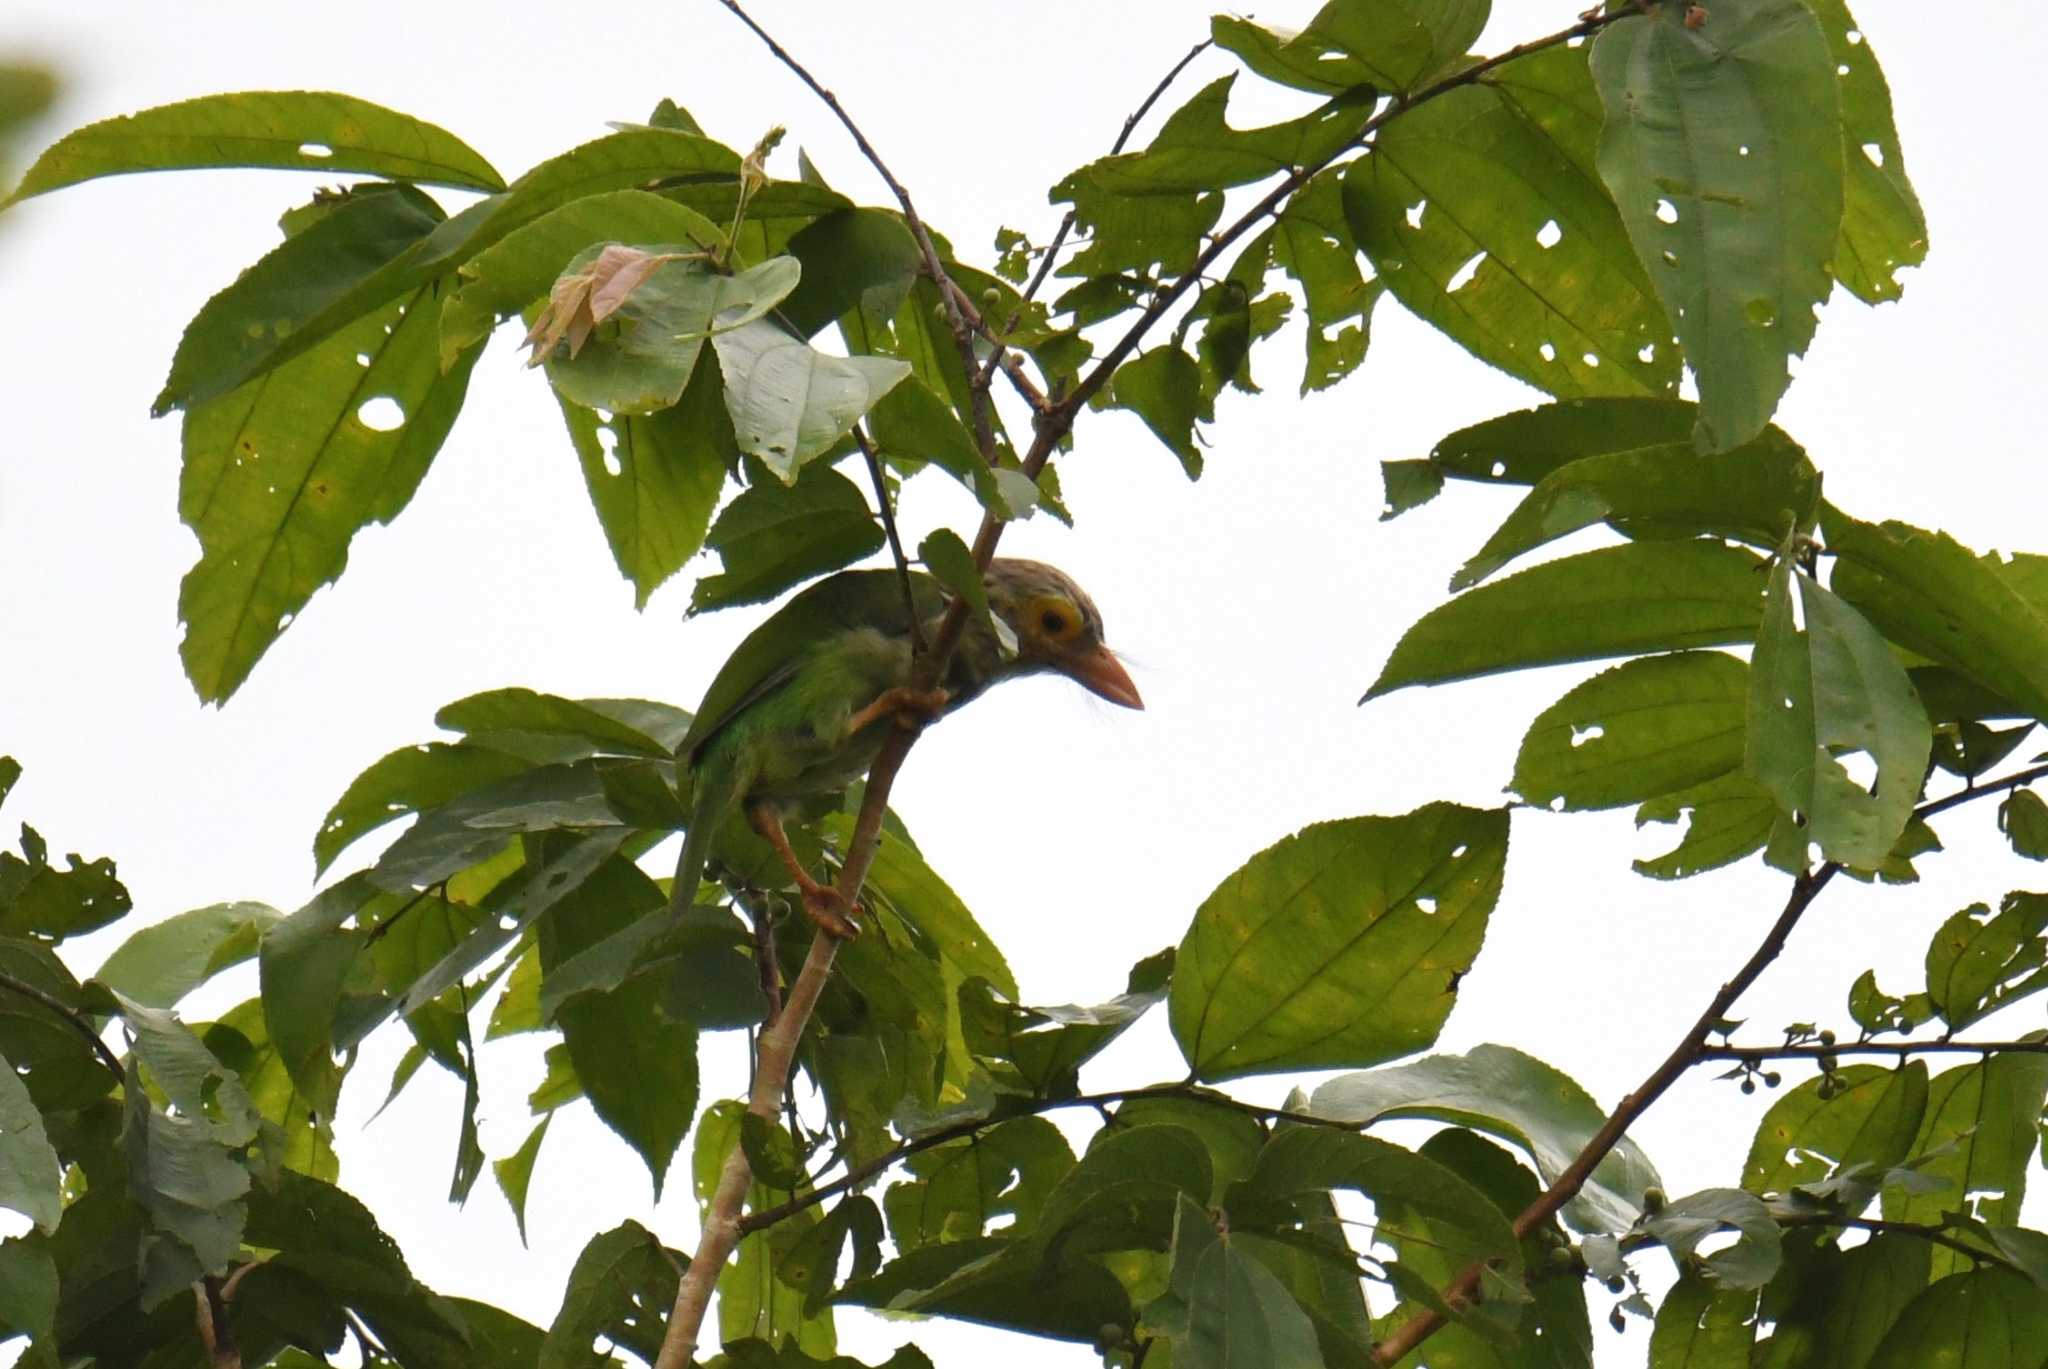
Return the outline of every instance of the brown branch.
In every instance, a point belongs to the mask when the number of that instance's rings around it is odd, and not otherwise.
[[[1351,142],[1313,163],[1290,171],[1278,185],[1208,243],[1191,268],[1154,298],[1125,333],[1055,408],[1054,415],[1070,418],[1094,395],[1163,315],[1202,278],[1229,247],[1265,219],[1275,215],[1283,203],[1319,172],[1366,142],[1388,122],[1417,107],[1461,87],[1477,83],[1486,74],[1517,59],[1591,35],[1610,24],[1639,12],[1640,4],[1607,13],[1590,13],[1569,27],[1516,46],[1459,71],[1410,95],[1396,97],[1390,105],[1369,120]]]
[[[1011,314],[1003,330],[1006,335],[1017,327],[1025,309],[1037,295],[1055,267],[1057,256],[1077,222],[1077,210],[1069,209],[1043,254],[1037,269],[1021,293],[1018,307]],[[1165,75],[1125,121],[1108,154],[1114,157],[1122,152],[1139,123],[1191,63],[1214,43],[1212,38],[1205,38],[1190,49]],[[979,382],[984,387],[988,384],[994,369],[1007,353],[998,342],[997,350],[983,368]]]
[[[1985,1056],[2003,1053],[2027,1053],[2048,1054],[2048,1040],[1985,1042],[1935,1041],[1887,1043],[1867,1042],[1759,1047],[1729,1045],[1701,1048],[1695,1053],[1698,1061],[1728,1061],[1744,1063],[1759,1063],[1768,1060],[1826,1059],[1842,1055],[1879,1055],[1904,1060],[1921,1054],[1973,1054]]]
[[[1942,1227],[1824,1213],[1776,1215],[1779,1227],[1822,1228],[1836,1227],[1858,1229],[1878,1235],[1893,1234],[1915,1237],[1957,1251],[1980,1263],[1994,1264],[2026,1277],[2026,1271],[2020,1269],[1997,1252],[1973,1245],[1950,1234]]]
[[[876,170],[898,202],[922,257],[924,270],[936,288],[965,371],[971,376],[978,365],[970,328],[959,305],[960,294],[943,268],[933,241],[908,192],[831,91],[827,90],[804,65],[774,39],[736,0],[720,0],[774,55],[813,92],[839,120],[869,164]],[[976,441],[985,459],[992,461],[995,449],[991,416],[986,390],[975,391],[974,413]]]
[[[1651,1075],[1620,1104],[1557,1180],[1514,1220],[1513,1229],[1522,1238],[1547,1221],[1576,1194],[1633,1123],[1657,1101],[1685,1071],[1702,1060],[1750,1057],[1758,1053],[1748,1049],[1707,1045],[1735,1001],[1777,957],[1800,918],[1841,867],[1833,861],[1796,878],[1784,909],[1743,968],[1720,990],[1686,1035]],[[2048,777],[2048,764],[2023,770],[1916,806],[1911,817],[1921,819]],[[1376,1363],[1395,1364],[1445,1323],[1441,1313],[1425,1308],[1373,1348]],[[1442,1290],[1443,1300],[1454,1305],[1474,1297],[1483,1271],[1475,1264]],[[1893,1051],[1898,1048],[1864,1043],[1853,1047],[1835,1046],[1783,1047],[1767,1053],[1778,1055]],[[2043,1043],[1984,1043],[1988,1048],[2039,1051]],[[1974,1051],[1985,1048],[1965,1043],[1940,1043],[1937,1049]]]
[[[1348,1131],[1362,1131],[1369,1123],[1354,1123],[1252,1104],[1180,1083],[1040,1100],[997,1116],[967,1120],[915,1137],[825,1183],[778,1205],[750,1214],[739,1223],[743,1234],[763,1229],[860,1186],[903,1160],[946,1143],[970,1137],[1014,1119],[1071,1108],[1104,1108],[1113,1104],[1155,1097],[1199,1098],[1203,1103],[1265,1121],[1294,1123]]]
[[[927,649],[913,591],[909,562],[901,541],[880,458],[870,439],[857,422],[851,432],[863,456],[873,484],[880,517],[898,576],[909,626],[913,656],[922,656]]]
[[[104,1041],[89,1018],[49,993],[9,974],[0,973],[0,988],[35,1002],[55,1013],[84,1038],[92,1048],[101,1064],[119,1080],[125,1080],[125,1071],[119,1057]]]

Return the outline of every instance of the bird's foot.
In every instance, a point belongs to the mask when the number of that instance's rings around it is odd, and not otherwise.
[[[823,932],[842,941],[849,941],[859,936],[859,926],[853,919],[863,912],[858,904],[851,903],[835,888],[809,880],[799,887],[805,911]]]
[[[909,686],[895,686],[886,690],[849,719],[847,733],[852,734],[885,716],[892,716],[899,727],[914,730],[930,724],[942,716],[951,698],[949,692],[942,688],[920,689]]]

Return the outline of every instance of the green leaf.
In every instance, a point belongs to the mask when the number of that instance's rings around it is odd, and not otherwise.
[[[639,1223],[629,1219],[616,1228],[594,1235],[578,1256],[570,1274],[560,1309],[547,1333],[539,1358],[539,1369],[588,1369],[593,1342],[601,1335],[651,1362],[658,1349],[679,1279],[678,1268],[688,1263],[679,1252],[669,1251]]]
[[[1199,478],[1204,461],[1195,436],[1196,422],[1214,417],[1203,398],[1201,371],[1195,360],[1175,346],[1166,345],[1141,353],[1118,368],[1110,384],[1115,404],[1136,413],[1148,428],[1177,456],[1190,479]]]
[[[1714,14],[1699,28],[1688,27],[1678,5],[1607,25],[1592,44],[1591,67],[1606,112],[1597,165],[1696,374],[1702,403],[1696,435],[1702,451],[1729,450],[1761,432],[1790,380],[1789,357],[1804,353],[1815,328],[1815,308],[1832,289],[1828,271],[1842,220],[1844,172],[1837,77],[1820,22],[1802,0],[1758,0]]]
[[[27,1216],[46,1232],[54,1231],[62,1214],[63,1165],[49,1140],[40,1113],[11,1061],[0,1055],[0,1205]]]
[[[1272,226],[1272,260],[1299,284],[1305,301],[1307,358],[1300,393],[1325,390],[1352,372],[1364,360],[1372,310],[1386,286],[1382,280],[1365,281],[1358,267],[1358,251],[1342,206],[1340,175],[1334,171],[1321,172],[1289,197]],[[1220,28],[1228,20],[1220,15],[1213,22]]]
[[[1815,842],[1826,859],[1866,870],[1883,864],[1905,830],[1927,771],[1933,733],[1919,699],[1888,643],[1847,603],[1781,561],[1773,572],[1752,664],[1744,771],[1761,783],[1801,831],[1801,844]],[[1849,773],[1842,757],[1859,754],[1876,768],[1875,786]],[[1805,621],[1803,632],[1795,625],[1791,597],[1795,574]]]
[[[1908,1158],[1926,1110],[1929,1080],[1924,1062],[1911,1061],[1894,1070],[1871,1065],[1841,1065],[1829,1076],[1817,1076],[1789,1090],[1773,1104],[1758,1125],[1742,1174],[1742,1188],[1761,1195],[1786,1194],[1796,1187],[1818,1183],[1833,1174],[1880,1174]],[[1852,1202],[1847,1215],[1856,1215],[1864,1204]],[[1827,1078],[1834,1080],[1824,1094],[1822,1084]]]
[[[203,1029],[202,1040],[211,1054],[235,1072],[267,1125],[259,1138],[260,1164],[288,1169],[331,1183],[337,1179],[339,1166],[333,1145],[332,1118],[318,1111],[294,1083],[268,1031],[260,999],[250,999],[223,1014],[217,1023]]]
[[[2030,576],[2034,557],[2005,560],[1996,555],[1974,556],[1944,533],[1924,531],[1902,523],[1865,524],[1824,505],[1821,524],[1828,546],[1837,556],[1830,587],[1893,642],[1950,667],[2025,711],[2018,716],[2048,717],[2048,598]]]
[[[962,421],[925,380],[915,374],[886,393],[869,414],[872,439],[880,452],[897,463],[930,461],[967,487],[986,509],[1005,521],[1030,513],[1039,501],[1038,491],[1020,473],[988,466]]]
[[[1098,1262],[1087,1260],[1058,1261],[1034,1267],[1028,1259],[1009,1258],[1018,1247],[1000,1236],[932,1244],[889,1262],[872,1278],[851,1282],[833,1297],[836,1303],[945,1316],[1085,1344],[1096,1340],[1105,1324],[1127,1329],[1134,1319],[1128,1294],[1116,1278]]]
[[[1690,437],[1698,407],[1685,400],[1620,397],[1594,397],[1561,401],[1498,416],[1450,433],[1436,445],[1427,461],[1444,477],[1484,483],[1534,486],[1565,465],[1594,457],[1669,459],[1692,449]],[[1769,440],[1790,448],[1790,440],[1775,432]]]
[[[2048,925],[2048,894],[2008,893],[1995,917],[1979,902],[1947,919],[1929,942],[1926,959],[1928,993],[1933,1005],[1953,1033],[2020,999],[2048,988],[2048,939],[2041,934]]]
[[[881,1213],[872,1200],[861,1195],[842,1200],[785,1252],[775,1271],[779,1280],[804,1295],[804,1317],[818,1318],[835,1286],[841,1255],[850,1236],[855,1252],[848,1280],[866,1279],[880,1268],[883,1225]]]
[[[1756,1332],[1756,1292],[1724,1289],[1697,1275],[1687,1274],[1673,1287],[1658,1310],[1649,1348],[1649,1369],[1749,1369]]]
[[[49,1356],[39,1362],[33,1349],[15,1362],[25,1369],[38,1369],[55,1362],[55,1323],[59,1293],[58,1272],[47,1244],[39,1239],[19,1237],[0,1242],[0,1332],[29,1335],[33,1344]]]
[[[1147,1323],[1164,1329],[1173,1350],[1173,1363],[1183,1369],[1262,1369],[1266,1366],[1321,1364],[1314,1326],[1284,1284],[1257,1259],[1243,1242],[1220,1235],[1211,1215],[1183,1194],[1176,1207],[1170,1258],[1168,1291],[1144,1310]]]
[[[88,862],[75,853],[67,855],[67,868],[61,869],[49,863],[46,843],[34,829],[23,823],[20,838],[22,857],[0,851],[0,937],[35,937],[50,943],[99,928],[124,917],[132,908],[130,896],[116,876],[115,862],[107,857]]]
[[[560,344],[542,358],[551,383],[563,399],[583,406],[621,414],[649,414],[677,404],[693,374],[706,341],[764,317],[797,286],[800,268],[791,257],[774,257],[734,276],[717,272],[692,243],[639,245],[632,250],[676,258],[658,263],[577,351]],[[586,271],[604,251],[618,244],[605,243],[588,246],[562,268],[564,279]]]
[[[673,706],[642,700],[603,699],[573,700],[516,686],[476,693],[444,706],[435,715],[436,726],[466,734],[465,741],[517,754],[528,751],[537,763],[556,763],[596,756],[670,757],[691,721],[691,715]]]
[[[547,296],[566,265],[594,244],[609,242],[686,243],[706,252],[722,249],[726,239],[718,226],[692,208],[642,189],[622,189],[577,197],[501,235],[490,246],[469,256],[458,268],[459,285],[442,301],[440,321],[440,358],[445,366],[494,329],[500,320]]]
[[[1982,1268],[1941,1277],[1908,1305],[1869,1361],[1870,1369],[1923,1369],[1927,1366],[1960,1369],[2040,1369],[2048,1339],[2048,1301],[2023,1278],[2004,1269]]]
[[[1353,0],[1332,0],[1309,22],[1308,33],[1335,46],[1365,67],[1375,81],[1395,91],[1411,91],[1462,56],[1483,30],[1491,7],[1487,0],[1388,0],[1384,3],[1357,3]]]
[[[1825,1245],[1813,1250],[1800,1267],[1790,1306],[1780,1308],[1763,1369],[1864,1369],[1901,1311],[1927,1284],[1929,1243],[1913,1234],[1878,1234],[1864,1244],[1845,1252]]]
[[[1764,846],[1777,817],[1777,808],[1768,792],[1743,773],[1732,773],[1644,802],[1635,815],[1635,824],[1686,822],[1678,845],[1661,856],[1631,862],[1637,873],[1660,879],[1685,878],[1731,863]]]
[[[98,981],[136,1001],[152,1007],[168,1008],[220,971],[255,957],[262,933],[284,915],[261,903],[242,902],[218,904],[179,914],[138,930],[109,955],[94,976]]]
[[[37,1000],[17,993],[0,992],[0,1050],[27,1087],[36,1107],[50,1114],[86,1107],[107,1093],[117,1080],[69,1021]],[[80,986],[47,943],[22,938],[0,937],[0,971],[75,1012],[84,1013]]]
[[[1307,116],[1250,131],[1233,129],[1227,123],[1226,110],[1235,74],[1211,82],[1165,120],[1158,134],[1143,152],[1108,156],[1072,174],[1051,192],[1055,202],[1075,198],[1081,190],[1123,196],[1170,196],[1250,184],[1294,169],[1318,166],[1348,145],[1370,118],[1377,93],[1369,89],[1343,90]]]
[[[242,273],[233,283],[210,298],[184,330],[164,388],[152,404],[153,415],[203,404],[303,353],[341,328],[420,282],[403,278],[410,258],[447,219],[438,203],[410,186],[372,185],[329,201],[314,200],[317,217]]]
[[[981,978],[1011,997],[1017,993],[1016,981],[1001,951],[958,896],[924,860],[912,842],[892,839],[881,842],[869,871],[863,897],[875,898],[907,922],[925,950],[956,970],[962,978]],[[843,851],[851,840],[852,818],[828,818],[826,828]]]
[[[227,394],[187,410],[179,514],[199,537],[202,556],[181,584],[179,612],[188,629],[180,647],[188,676],[204,701],[223,702],[318,588],[341,575],[353,535],[371,521],[388,522],[405,507],[460,408],[476,349],[445,374],[436,361],[431,291],[425,290],[359,318],[305,354]]]
[[[1435,498],[1443,489],[1444,477],[1440,469],[1428,460],[1382,461],[1381,469],[1385,498],[1379,521],[1389,521]]]
[[[927,536],[918,548],[918,559],[950,593],[952,597],[965,599],[975,619],[992,632],[987,588],[972,553],[958,535],[949,528],[940,528]]]
[[[2000,1252],[2038,1287],[2048,1292],[2048,1234],[2016,1227],[1999,1226],[1985,1228],[1985,1232]]]
[[[487,191],[504,188],[498,173],[468,145],[436,126],[354,97],[324,92],[243,92],[202,97],[94,123],[65,136],[40,156],[8,203],[99,177],[146,171],[224,167],[271,167],[333,173],[359,173]]]
[[[786,484],[792,484],[804,465],[837,445],[886,392],[911,373],[910,365],[894,358],[873,356],[837,357],[818,351],[765,319],[719,331],[712,338],[723,373],[725,400],[740,450],[758,458]]]
[[[1922,210],[1905,172],[1901,144],[1894,124],[1890,92],[1874,52],[1843,0],[1810,0],[1825,35],[1838,73],[1845,169],[1843,221],[1830,272],[1857,298],[1872,304],[1901,296],[1898,268],[1920,266],[1927,252],[1927,229]]]
[[[259,963],[262,999],[270,1036],[292,1080],[320,1115],[332,1117],[342,1079],[335,1063],[334,1020],[345,980],[355,962],[360,940],[343,926],[378,895],[366,874],[356,874],[321,892],[310,902],[270,928],[261,942]]]
[[[1741,1189],[1718,1188],[1705,1190],[1674,1200],[1640,1220],[1639,1227],[1668,1248],[1676,1259],[1686,1264],[1699,1257],[1701,1271],[1722,1289],[1755,1291],[1774,1277],[1783,1262],[1779,1224],[1760,1197]],[[1729,1230],[1737,1232],[1737,1242],[1700,1257],[1698,1249],[1703,1240]]]
[[[2048,1054],[2006,1054],[1938,1074],[1930,1081],[1928,1108],[1914,1146],[1915,1154],[1930,1157],[1916,1167],[1928,1182],[1911,1191],[1888,1185],[1882,1196],[1882,1215],[1887,1220],[1939,1225],[1959,1205],[1981,1222],[1994,1225],[2015,1225],[2022,1209],[2030,1160],[2039,1138],[2038,1121],[2048,1089]],[[1938,1279],[1968,1266],[1967,1257],[1945,1248],[1932,1252],[1932,1276]]]
[[[2033,860],[2048,860],[2048,803],[2031,789],[2018,789],[2002,801],[1998,810],[1997,824],[2017,854]]]
[[[693,612],[768,600],[813,576],[848,565],[882,548],[885,535],[858,486],[822,462],[809,467],[794,484],[786,486],[768,479],[753,484],[730,503],[711,528],[704,542],[719,554],[725,570],[699,579],[692,593]]]
[[[1253,1174],[1226,1196],[1226,1206],[1256,1212],[1261,1201],[1288,1204],[1304,1194],[1343,1189],[1398,1206],[1406,1216],[1426,1222],[1439,1241],[1443,1258],[1459,1268],[1474,1262],[1486,1262],[1510,1280],[1519,1280],[1522,1270],[1521,1248],[1505,1213],[1489,1198],[1442,1164],[1380,1139],[1326,1126],[1289,1125],[1276,1132],[1261,1152]]]
[[[740,1144],[747,1156],[750,1169],[759,1182],[769,1187],[793,1189],[805,1179],[805,1170],[791,1134],[775,1123],[749,1111],[740,1115]]]
[[[905,1160],[906,1180],[892,1183],[882,1199],[891,1238],[904,1254],[929,1244],[977,1238],[1004,1215],[1012,1219],[1010,1235],[1027,1235],[1035,1226],[1049,1192],[1076,1164],[1071,1148],[1055,1126],[1041,1117],[1021,1117],[998,1123],[975,1136],[933,1147]]]
[[[890,211],[858,207],[823,215],[792,234],[785,250],[802,265],[802,281],[778,309],[778,317],[806,339],[849,312],[866,309],[885,317],[897,312],[922,264],[921,252],[900,214]]]
[[[434,808],[465,793],[532,768],[524,759],[476,746],[435,742],[393,750],[356,777],[329,811],[314,841],[316,875],[325,873],[342,851],[365,835],[394,820]]]
[[[660,976],[642,975],[608,990],[577,995],[555,1009],[577,1075],[600,1118],[638,1152],[649,1169],[657,1201],[670,1160],[691,1125],[697,1099],[696,1029],[693,1024],[670,1021],[659,1012],[665,986]],[[575,893],[562,900],[540,927],[544,973],[666,904],[660,888],[628,860],[616,857],[599,868]]]
[[[22,768],[19,762],[11,756],[0,756],[0,803],[3,803],[22,773]]]
[[[1469,588],[1513,559],[1562,536],[1603,521],[1632,538],[1719,535],[1773,551],[1794,532],[1811,526],[1819,497],[1819,476],[1801,450],[1773,426],[1754,440],[1728,452],[1699,457],[1687,441],[1608,451],[1572,460],[1545,473],[1534,488],[1451,581],[1453,591]],[[1601,405],[1572,406],[1572,418],[1606,417],[1624,400]],[[1611,434],[1595,440],[1610,446]]]
[[[1103,1004],[1026,1007],[998,1000],[987,981],[975,977],[960,987],[961,1026],[968,1049],[980,1057],[999,1059],[1013,1068],[1024,1089],[1037,1096],[1050,1096],[1074,1088],[1078,1070],[1166,996],[1174,954],[1169,950],[1142,961],[1132,968],[1126,992]]]
[[[1496,77],[1449,92],[1390,121],[1373,142],[1371,154],[1350,164],[1343,177],[1343,207],[1358,243],[1371,258],[1381,281],[1403,304],[1481,359],[1544,391],[1562,396],[1673,394],[1680,370],[1665,312],[1592,165],[1597,106],[1583,48],[1557,47],[1510,64]]]
[[[1609,670],[1574,688],[1535,720],[1524,737],[1515,764],[1513,788],[1529,805],[1574,811],[1641,803],[1739,771],[1742,764],[1748,668],[1735,658],[1719,652],[1684,652],[1636,659]]]
[[[1873,970],[1865,970],[1854,982],[1847,996],[1847,1008],[1852,1018],[1867,1034],[1879,1034],[1886,1031],[1911,1032],[1935,1016],[1931,1000],[1926,993],[1917,993],[1902,999],[1883,993],[1876,983]]]
[[[1468,592],[1430,612],[1407,630],[1365,700],[1414,684],[1433,684],[1536,665],[1744,642],[1752,639],[1763,612],[1761,561],[1751,553],[1712,541],[1687,540],[1636,543],[1592,551],[1546,563]]]
[[[1316,1088],[1308,1109],[1316,1116],[1363,1126],[1383,1118],[1422,1117],[1471,1127],[1515,1144],[1529,1154],[1545,1184],[1553,1183],[1606,1121],[1606,1112],[1578,1084],[1552,1067],[1511,1048],[1485,1044],[1464,1055],[1433,1056],[1407,1065],[1341,1076]],[[1643,1190],[1660,1182],[1655,1170],[1634,1142],[1625,1138],[1599,1163],[1582,1191],[1563,1209],[1563,1216],[1577,1231],[1625,1232],[1639,1215]]]
[[[725,479],[728,456],[737,456],[715,378],[706,367],[694,377],[675,406],[644,415],[619,412],[606,422],[597,413],[558,396],[591,498],[618,569],[635,586],[635,608],[644,608],[653,591],[684,566],[701,547]]]
[[[1169,1007],[1174,1036],[1198,1078],[1214,1080],[1277,1070],[1374,1064],[1422,1049],[1433,1042],[1455,999],[1455,986],[1475,958],[1498,892],[1507,849],[1508,813],[1437,803],[1400,817],[1364,817],[1312,825],[1252,858],[1204,901],[1178,950]]]
[[[1314,93],[1333,95],[1372,81],[1375,73],[1364,63],[1348,55],[1333,40],[1310,29],[1296,34],[1265,28],[1248,19],[1230,15],[1216,15],[1211,19],[1211,38],[1215,45],[1236,55],[1251,72],[1267,80]]]

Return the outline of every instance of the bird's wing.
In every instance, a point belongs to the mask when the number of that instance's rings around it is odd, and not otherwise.
[[[693,761],[704,745],[738,714],[787,683],[810,648],[847,630],[871,626],[892,633],[908,633],[902,590],[894,570],[850,570],[831,575],[797,594],[744,639],[712,681],[678,752]],[[921,619],[937,613],[943,603],[943,593],[933,577],[913,572],[911,578]]]

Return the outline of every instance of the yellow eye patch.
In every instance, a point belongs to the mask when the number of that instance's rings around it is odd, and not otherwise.
[[[1027,621],[1036,633],[1055,641],[1064,641],[1072,638],[1081,628],[1081,616],[1073,605],[1062,599],[1043,595],[1029,601]]]

